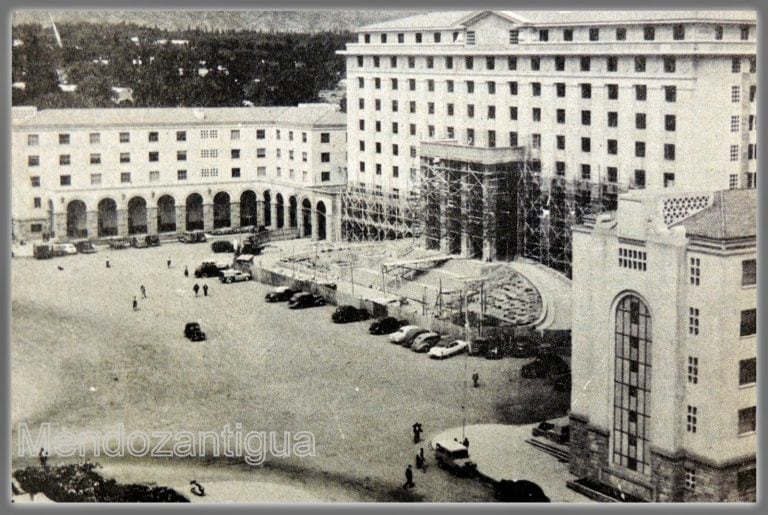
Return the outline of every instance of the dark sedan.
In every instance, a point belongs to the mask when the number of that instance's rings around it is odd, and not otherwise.
[[[322,296],[306,292],[302,292],[293,296],[289,301],[288,305],[289,309],[298,309],[325,305],[326,301]]]
[[[369,333],[375,335],[381,335],[394,333],[403,326],[408,324],[408,322],[403,320],[398,320],[393,317],[385,317],[374,321],[369,328]]]
[[[332,315],[332,321],[336,323],[346,323],[367,320],[370,318],[370,314],[366,310],[357,308],[350,305],[344,305],[337,308]]]
[[[521,376],[525,378],[539,378],[549,376],[558,376],[569,372],[569,367],[565,361],[555,355],[551,355],[547,357],[540,357],[525,365],[521,369]]]
[[[185,337],[192,341],[202,341],[206,340],[206,335],[201,329],[200,324],[196,322],[190,322],[185,325],[184,334]]]
[[[300,293],[300,290],[296,290],[285,286],[282,286],[275,288],[266,294],[265,299],[268,302],[282,302],[289,301],[295,294]]]

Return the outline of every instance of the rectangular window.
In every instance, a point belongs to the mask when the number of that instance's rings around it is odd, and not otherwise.
[[[449,93],[453,93],[454,91],[454,81],[452,80],[447,80],[446,83],[446,91]]]
[[[489,70],[494,70],[495,68],[495,57],[491,56],[487,56],[486,59],[486,69]]]
[[[692,433],[696,433],[697,425],[697,407],[689,405],[687,407],[687,421],[686,425],[687,431]]]
[[[408,68],[415,68],[415,57],[413,56],[409,56],[408,59]]]
[[[358,80],[358,88],[360,89],[364,89],[364,79],[363,77],[359,77]],[[280,137],[276,138],[279,139],[279,138]]]
[[[453,116],[454,114],[454,104],[450,103],[448,103],[447,106],[447,115],[449,116]]]
[[[432,56],[427,56],[426,61],[427,68],[430,69],[434,68],[434,57]]]
[[[555,84],[556,88],[556,93],[557,97],[565,97],[566,95],[566,87],[565,83],[557,83]]]
[[[665,172],[663,175],[663,182],[664,188],[673,187],[674,185],[675,178],[675,174],[673,173]]]
[[[580,85],[581,91],[581,98],[586,99],[592,98],[591,97],[591,84],[584,83]]]
[[[28,156],[28,166],[33,167],[39,166],[40,162],[40,159],[38,155],[32,155]]]
[[[687,376],[687,380],[689,384],[698,384],[698,357],[688,356]]]
[[[739,360],[739,385],[747,385],[756,383],[756,358],[748,358],[750,359]]]
[[[36,208],[41,208],[42,206],[42,198],[40,197],[34,197],[33,200],[33,207]]]
[[[635,188],[640,189],[644,189],[646,181],[645,178],[645,170],[640,169],[636,169],[634,172],[634,181],[632,185]]]
[[[737,57],[733,57],[735,58],[732,58],[732,73],[740,73],[741,71],[741,59]]]
[[[730,174],[729,177],[729,189],[737,189],[739,183],[737,174]]]
[[[738,434],[740,435],[748,433],[752,433],[756,431],[756,406],[750,407],[738,410]]]
[[[217,158],[218,156],[218,149],[201,149],[201,158]]]
[[[129,143],[130,141],[130,133],[126,132],[120,132],[119,135],[119,142],[122,143]]]
[[[541,134],[537,133],[533,133],[532,135],[531,133],[531,147],[534,148],[541,148]]]
[[[563,32],[563,40],[566,41],[573,41],[573,29],[564,29]]]
[[[564,71],[565,69],[565,57],[563,56],[556,56],[554,61],[555,63],[555,71]]]
[[[454,127],[449,127],[446,127],[446,135],[447,139],[454,139],[455,134]]]
[[[607,87],[608,100],[617,100],[618,98],[619,92],[618,85],[616,84],[608,84]]]
[[[488,106],[488,119],[495,119],[495,106]]]
[[[539,41],[546,42],[544,41],[548,41],[548,30],[546,29],[540,29],[539,32]]]
[[[394,90],[398,90],[399,87],[398,80],[399,79],[393,78],[391,80],[391,89]]]
[[[607,167],[607,181],[611,183],[616,183],[618,178],[618,169],[615,167]]]
[[[187,170],[177,170],[177,180],[187,180]]]
[[[517,147],[518,145],[518,133],[513,131],[509,133],[509,143],[510,147]]]
[[[60,186],[70,186],[71,184],[71,176],[69,175],[61,175],[60,178]]]
[[[676,61],[675,57],[672,57],[668,56],[663,58],[663,64],[664,72],[669,73],[674,73],[676,69]]]
[[[266,167],[264,166],[258,166],[256,172],[257,170],[257,176],[260,177],[265,177],[266,175]]]
[[[737,488],[740,494],[745,494],[751,492],[756,491],[756,468],[749,468],[751,469],[742,470],[737,473]]]
[[[731,116],[730,123],[730,131],[733,132],[738,132],[740,128],[740,116],[736,115],[737,116]]]
[[[750,309],[741,311],[740,335],[741,337],[754,335],[756,332],[756,309]]]
[[[379,99],[375,99],[375,109],[376,111],[380,111],[381,109],[381,100]]]
[[[378,163],[376,165],[375,171],[376,175],[381,175],[382,173],[382,165]]]
[[[155,162],[159,161],[159,152],[155,151],[153,151],[148,153],[148,161],[151,162]]]
[[[35,134],[31,134],[27,135],[27,145],[30,146],[38,146],[39,144],[39,135]]]
[[[695,491],[696,487],[696,469],[688,467],[684,467],[685,479],[685,489],[691,491]]]
[[[665,100],[668,102],[676,102],[676,86],[664,86],[665,96]]]
[[[586,72],[590,71],[591,65],[591,61],[589,56],[583,56],[581,57],[580,58],[580,69],[582,72]]]
[[[556,135],[556,148],[559,150],[565,150],[566,146],[566,140],[564,135]]]
[[[240,157],[240,149],[231,149],[231,159],[239,159]]]
[[[556,164],[556,175],[559,176],[565,176],[566,170],[566,163],[562,161],[557,161]]]
[[[131,173],[129,172],[121,172],[120,181],[122,183],[130,183],[131,181]]]
[[[518,44],[519,42],[519,31],[517,30],[510,30],[509,33],[509,44],[514,45]]]
[[[40,187],[41,185],[41,181],[40,176],[31,176],[30,179],[31,187],[36,188]]]
[[[94,165],[99,164],[101,164],[101,154],[95,153],[94,154],[90,154],[90,164]]]
[[[508,56],[507,63],[508,61],[508,70],[513,71],[517,70],[517,57],[515,56]]]
[[[331,162],[330,153],[324,152],[325,153],[321,153],[321,162],[326,163]]]
[[[664,144],[664,159],[670,161],[671,161],[675,160],[676,150],[675,144]]]
[[[646,271],[647,263],[647,252],[624,247],[619,247],[619,267],[642,271]]]
[[[63,166],[66,166],[71,164],[71,159],[70,155],[66,154],[63,154],[59,156],[59,164]]]
[[[566,113],[565,109],[557,109],[556,112],[556,122],[559,124],[564,124],[566,120]]]
[[[473,118],[474,116],[474,105],[472,104],[468,104],[467,107],[467,115],[469,118]]]
[[[699,333],[699,308],[689,307],[689,335],[697,336]]]
[[[234,178],[240,178],[241,176],[241,169],[238,167],[233,167],[235,168],[231,168],[231,177]]]
[[[750,30],[748,26],[744,26],[740,28],[740,40],[745,41],[749,40],[749,34]]]
[[[644,40],[649,41],[651,41],[655,39],[655,28],[652,26],[646,26],[643,31],[644,35]]]
[[[673,26],[673,39],[676,40],[684,40],[685,38],[685,29],[684,25],[680,24],[677,24]]]
[[[599,28],[590,28],[589,31],[589,40],[592,41],[599,41]]]
[[[218,137],[218,130],[216,129],[202,129],[200,135],[201,139],[217,139]]]
[[[540,122],[541,120],[541,109],[537,107],[533,108],[532,109],[532,121],[536,122]],[[495,118],[495,114],[494,112],[494,116]]]
[[[492,81],[488,81],[490,82],[487,82],[488,93],[492,95],[496,93],[496,83]]]
[[[689,262],[690,266],[690,275],[689,273],[690,284],[696,286],[700,285],[701,265],[700,258],[695,258],[691,257]]]
[[[638,157],[645,157],[646,149],[645,142],[635,142],[635,156]]]
[[[416,124],[409,124],[409,133],[411,136],[415,136],[417,132]]]
[[[470,70],[472,70],[474,66],[474,60],[472,56],[469,56],[465,57],[465,69]]]
[[[615,155],[618,153],[617,150],[618,147],[617,140],[613,139],[609,139],[608,141],[607,139],[607,153],[610,155]]]
[[[89,140],[90,144],[99,144],[100,142],[100,133],[90,133],[89,136]]]
[[[647,98],[647,86],[643,85],[635,85],[636,100],[639,101],[645,101]]]
[[[739,160],[739,145],[730,145],[729,150],[729,157],[731,162],[735,162]]]
[[[475,133],[474,129],[468,129],[466,130],[467,138],[467,145],[470,146],[474,146],[475,134]]]
[[[471,94],[474,93],[474,81],[466,81],[466,83],[467,93]]]
[[[537,82],[535,82],[531,84],[532,88],[532,96],[540,96],[541,94],[541,83]]]
[[[70,135],[65,133],[58,135],[59,143],[61,145],[65,145],[70,144]]]
[[[392,122],[392,133],[394,134],[398,134],[399,130],[399,126],[398,122]]]
[[[530,67],[532,71],[539,71],[540,69],[540,64],[541,62],[540,57],[536,56],[530,58]]]
[[[427,88],[429,92],[434,92],[435,88],[435,84],[434,80],[430,79],[428,79],[427,82]]]
[[[606,61],[607,65],[607,71],[610,72],[617,72],[618,68],[618,58],[615,56],[609,56]]]
[[[380,67],[380,57],[378,56],[374,56],[373,59],[373,66],[376,68]]]
[[[515,81],[511,81],[513,82],[509,82],[510,95],[515,96],[518,94],[518,83]]]
[[[581,167],[581,178],[584,180],[590,180],[591,176],[591,166],[588,164],[582,164]]]
[[[591,125],[591,111],[587,110],[582,110],[581,113],[581,124],[587,126]]]
[[[98,173],[94,174],[90,174],[90,184],[95,186],[103,184],[102,183],[102,174]]]
[[[740,102],[740,87],[738,86],[732,86],[731,89],[731,99],[732,103],[736,103]]]
[[[155,131],[153,131],[148,133],[148,141],[151,142],[158,142],[159,140],[159,133]]]
[[[488,147],[491,148],[495,148],[496,144],[496,131],[492,130],[487,131],[488,143]]]
[[[378,78],[374,78],[374,85],[375,89],[381,89],[381,79],[377,77]]]
[[[409,85],[409,90],[411,91],[415,91],[416,89],[416,83],[415,79],[408,79]]]
[[[665,130],[667,131],[674,132],[676,129],[676,116],[674,115],[665,115],[664,120]]]
[[[742,286],[749,286],[756,285],[756,259],[751,259],[747,260],[742,260],[742,280],[741,282]]]

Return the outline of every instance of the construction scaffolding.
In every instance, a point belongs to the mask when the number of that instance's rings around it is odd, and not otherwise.
[[[407,197],[351,186],[343,197],[342,224],[345,238],[352,241],[392,239],[406,237],[420,238],[426,249],[485,261],[508,260],[522,256],[538,261],[569,276],[571,272],[571,227],[582,222],[585,216],[616,209],[619,193],[629,189],[614,182],[568,179],[549,170],[543,172],[538,149],[529,147],[499,148],[486,148],[458,145],[454,142],[423,142],[421,148],[421,173],[417,185]]]

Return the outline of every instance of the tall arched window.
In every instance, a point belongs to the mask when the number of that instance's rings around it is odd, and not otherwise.
[[[629,295],[620,300],[616,310],[615,341],[614,414],[612,463],[646,474],[650,474],[649,446],[650,420],[650,403],[652,330],[650,313],[644,302],[636,296]]]

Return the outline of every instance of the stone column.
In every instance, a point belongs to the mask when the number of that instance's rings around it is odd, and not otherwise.
[[[283,229],[287,231],[289,231],[293,230],[290,225],[290,205],[287,201],[283,206],[284,211],[283,220]]]
[[[241,228],[240,209],[240,202],[230,202],[230,228]]]
[[[117,221],[117,232],[118,236],[128,236],[128,213],[127,209],[116,209]]]
[[[297,215],[296,219],[297,223],[298,237],[303,238],[304,236],[304,214],[303,209],[300,204],[297,204]]]
[[[318,212],[314,204],[310,212],[311,212],[311,219],[312,223],[311,228],[311,237],[312,241],[319,241],[319,217]]]
[[[67,226],[66,228],[67,216],[65,211],[60,213],[55,213],[53,216],[54,222],[54,226],[52,229],[55,234],[55,239],[60,240],[67,238]]]
[[[88,238],[98,238],[98,211],[86,211],[86,226],[87,234]],[[62,218],[66,218],[65,214]],[[66,232],[66,227],[63,231]]]
[[[495,180],[483,180],[483,211],[484,215],[483,222],[483,252],[482,259],[488,261],[492,261],[496,259],[497,243],[497,224],[496,199],[498,186]]]
[[[156,207],[147,207],[146,211],[147,223],[147,234],[157,234],[158,230],[157,217],[157,211],[158,211]]]
[[[176,230],[179,232],[186,230],[186,205],[175,205],[176,215]]]
[[[277,214],[278,208],[275,199],[271,199],[270,206],[270,224],[269,229],[277,229]]]
[[[214,221],[213,204],[208,203],[203,205],[203,231],[211,231],[214,227]]]

